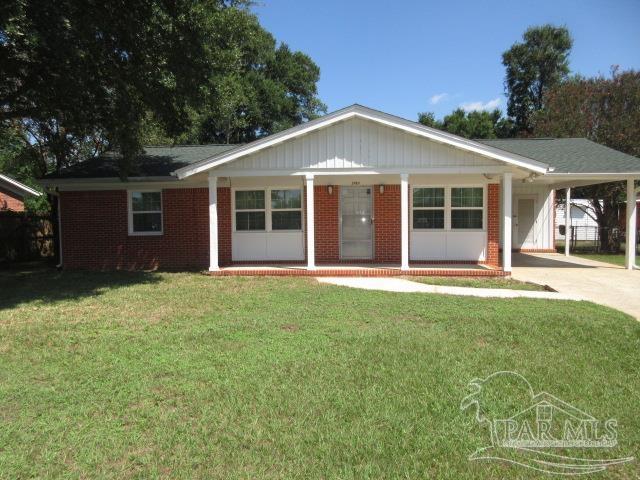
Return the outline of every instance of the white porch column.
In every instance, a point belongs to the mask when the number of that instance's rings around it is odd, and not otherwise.
[[[401,174],[401,254],[401,270],[405,271],[409,271],[409,191],[408,187],[409,179],[409,174]]]
[[[214,271],[219,270],[218,247],[218,223],[217,200],[217,177],[210,175],[208,180],[209,196],[209,220],[210,254],[210,262],[209,271]]]
[[[567,187],[566,191],[565,206],[565,257],[570,255],[571,229],[571,189]]]
[[[625,264],[627,269],[633,270],[635,266],[636,240],[637,214],[637,198],[633,178],[629,178],[627,181],[627,195],[626,218],[626,259]]]
[[[315,270],[315,247],[314,214],[314,174],[306,174],[306,218],[307,240],[307,270]]]
[[[512,186],[512,173],[504,173],[503,178],[502,187],[503,199],[503,270],[506,272],[512,272]]]

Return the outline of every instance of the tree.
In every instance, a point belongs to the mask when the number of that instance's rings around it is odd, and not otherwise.
[[[538,136],[567,137],[585,137],[593,141],[635,156],[640,156],[640,72],[634,71],[619,72],[614,68],[610,79],[602,76],[591,78],[574,77],[548,91],[544,100],[545,108],[533,117],[534,133]],[[618,227],[617,211],[620,205],[625,199],[626,191],[623,183],[619,182],[584,187],[576,189],[575,195],[590,199],[590,208],[588,213],[596,219],[600,228],[600,244],[603,251],[614,252],[619,249],[619,239],[615,234]]]
[[[79,0],[25,0],[8,3],[0,12],[0,121],[21,121],[32,143],[45,144],[56,170],[63,168],[87,145],[106,146],[119,149],[123,158],[121,169],[125,175],[130,162],[141,149],[141,124],[149,112],[173,137],[188,128],[187,107],[197,102],[209,68],[206,42],[212,35],[210,17],[232,5],[222,0],[183,1],[137,0],[102,2]]]
[[[528,133],[532,132],[531,117],[533,113],[542,109],[545,95],[549,89],[559,84],[569,74],[568,58],[572,45],[572,40],[567,28],[546,25],[528,28],[523,36],[523,42],[513,44],[510,49],[504,52],[502,56],[502,63],[506,67],[505,90],[508,97],[508,106],[507,113],[514,121],[518,131]]]
[[[419,113],[419,123],[431,127],[447,131],[454,134],[468,138],[502,138],[511,136],[512,126],[511,122],[503,117],[501,112],[498,108],[490,112],[484,111],[474,111],[466,112],[462,109],[458,108],[448,115],[444,117],[442,121],[438,121],[432,112]]]

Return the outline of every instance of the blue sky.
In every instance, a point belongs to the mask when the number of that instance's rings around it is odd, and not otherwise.
[[[358,103],[414,120],[418,111],[434,111],[439,118],[461,105],[468,109],[498,107],[506,111],[506,101],[503,90],[504,68],[501,63],[501,53],[517,41],[528,26],[549,23],[567,26],[575,40],[569,62],[572,72],[588,76],[609,73],[611,65],[619,65],[623,69],[640,69],[640,0],[578,1],[548,0],[526,1],[453,1],[409,0],[405,1],[297,0],[260,0],[253,9],[262,23],[278,40],[310,55],[321,68],[319,95],[331,111],[354,103]]]

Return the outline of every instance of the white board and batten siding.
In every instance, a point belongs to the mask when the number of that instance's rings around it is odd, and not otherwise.
[[[411,167],[418,168],[495,166],[500,163],[491,159],[425,139],[409,133],[362,119],[351,119],[265,149],[217,168],[222,177],[225,171],[250,171],[312,169],[394,168]]]
[[[411,261],[428,260],[456,260],[485,261],[487,254],[486,184],[491,182],[480,174],[464,174],[464,167],[493,167],[502,165],[495,160],[445,145],[367,120],[355,118],[347,120],[265,149],[215,169],[221,177],[230,176],[232,186],[256,185],[259,180],[266,186],[280,181],[277,172],[287,175],[292,171],[316,170],[316,184],[349,185],[353,179],[360,185],[399,184],[399,176],[387,174],[355,176],[323,176],[317,170],[366,169],[395,170],[405,168],[461,168],[461,174],[454,173],[435,175],[417,174],[410,177],[411,186],[483,186],[485,193],[485,208],[484,229],[475,231],[410,231],[410,257]],[[232,240],[233,261],[264,260],[302,260],[304,256],[304,232],[295,232],[283,234],[247,232],[237,232],[234,228]],[[260,176],[267,170],[270,176]]]
[[[513,209],[514,221],[512,222],[513,228],[513,232],[512,236],[514,249],[518,248],[548,250],[554,248],[553,236],[554,232],[554,201],[553,190],[550,186],[516,182],[513,185]],[[528,235],[520,235],[528,237],[530,243],[523,245],[518,245],[517,242],[520,234],[517,230],[518,202],[521,199],[534,199],[534,218],[532,229]],[[500,217],[502,223],[502,204],[500,203]],[[502,227],[500,230],[501,244],[502,246]]]

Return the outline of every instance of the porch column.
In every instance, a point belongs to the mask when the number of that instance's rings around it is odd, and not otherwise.
[[[566,191],[565,206],[565,257],[570,255],[571,229],[571,189],[567,187]]]
[[[401,221],[401,270],[405,271],[409,271],[409,192],[408,188],[409,176],[408,174],[401,174]]]
[[[218,223],[217,200],[217,177],[210,175],[208,179],[209,197],[209,220],[210,262],[209,271],[214,271],[219,270],[218,247]]]
[[[503,265],[503,271],[508,272],[512,272],[512,190],[512,173],[504,173],[502,189],[503,193]]]
[[[626,259],[625,264],[627,269],[633,270],[635,266],[636,240],[637,216],[637,198],[635,190],[634,179],[630,177],[627,181],[627,196],[626,219]]]
[[[315,247],[314,214],[314,174],[306,174],[306,217],[307,239],[307,270],[315,270]]]

